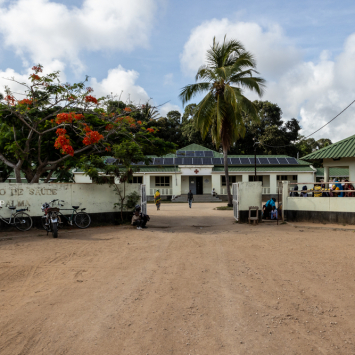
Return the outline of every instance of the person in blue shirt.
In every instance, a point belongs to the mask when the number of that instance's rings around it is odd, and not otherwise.
[[[276,207],[275,206],[276,199],[275,198],[271,198],[273,199],[268,200],[265,205],[265,217],[267,220],[270,216],[270,212],[272,211],[272,207]]]
[[[278,218],[278,212],[276,208],[274,207],[276,206],[273,206],[271,211],[270,214],[271,220],[277,220]]]

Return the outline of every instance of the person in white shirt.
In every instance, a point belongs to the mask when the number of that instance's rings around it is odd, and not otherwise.
[[[274,207],[276,206],[273,206],[271,211],[270,214],[271,220],[277,220],[278,218],[278,213],[276,208]]]

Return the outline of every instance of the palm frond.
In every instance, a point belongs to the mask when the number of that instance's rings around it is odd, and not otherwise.
[[[215,116],[216,106],[216,101],[212,93],[213,92],[209,92],[197,106],[195,116],[194,118],[196,127],[200,130],[203,139],[205,138],[213,122],[213,117]]]
[[[185,86],[182,90],[179,96],[182,101],[183,105],[187,102],[192,98],[198,94],[202,93],[211,89],[211,84],[209,83],[195,83],[197,84],[193,84]]]

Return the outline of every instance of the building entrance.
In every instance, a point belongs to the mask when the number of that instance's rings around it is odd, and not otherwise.
[[[203,177],[201,176],[197,176],[196,179],[196,194],[198,195],[202,195],[203,193]]]

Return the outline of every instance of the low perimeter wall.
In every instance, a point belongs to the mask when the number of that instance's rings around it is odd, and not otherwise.
[[[306,221],[320,223],[338,223],[355,224],[355,198],[349,197],[292,197],[288,196],[288,183],[283,181],[283,186],[282,207],[285,218],[289,221],[300,221],[298,222]]]
[[[0,209],[0,213],[5,219],[11,216],[11,210],[6,207],[11,206],[15,206],[19,209],[28,207],[31,217],[38,217],[43,215],[41,207],[44,202],[48,202],[54,199],[65,200],[63,210],[72,206],[80,206],[80,208],[86,208],[85,212],[89,213],[92,219],[93,223],[116,223],[120,218],[120,207],[114,207],[114,203],[119,202],[119,197],[109,185],[83,184],[78,183],[70,184],[61,184],[57,183],[43,184],[34,184],[0,183],[0,203],[3,208]],[[132,184],[126,184],[126,196],[134,191],[140,194],[140,185]],[[119,187],[123,189],[123,185]]]

